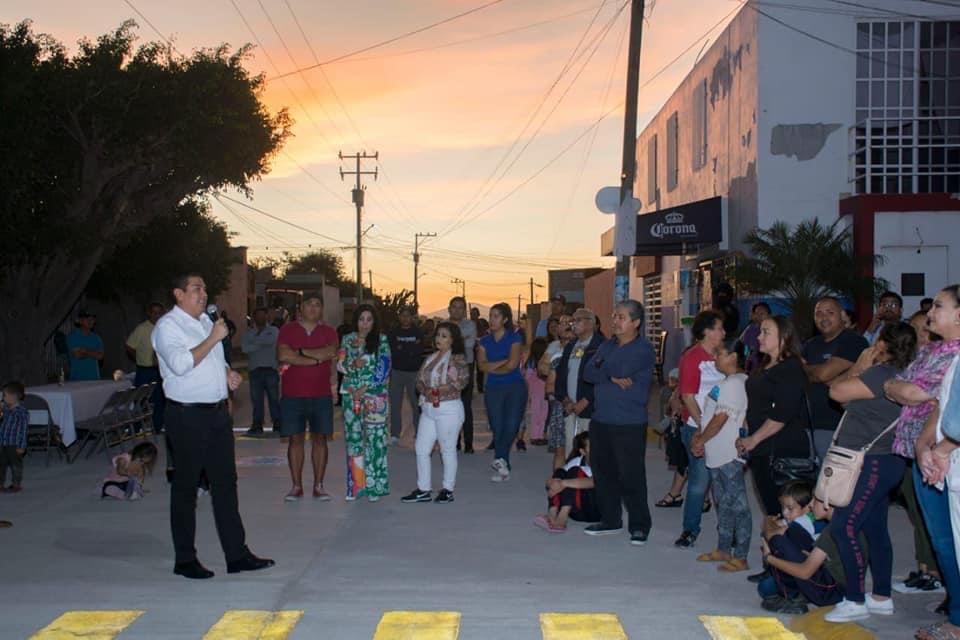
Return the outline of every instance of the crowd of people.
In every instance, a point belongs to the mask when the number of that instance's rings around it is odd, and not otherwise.
[[[753,533],[747,471],[764,515],[760,525],[763,568],[747,578],[757,583],[764,610],[798,614],[811,605],[836,605],[824,619],[837,623],[893,613],[893,551],[887,521],[892,502],[904,504],[913,527],[916,567],[901,587],[924,591],[945,587],[944,622],[917,631],[920,639],[960,638],[960,423],[960,382],[954,383],[960,352],[960,288],[948,286],[905,322],[900,295],[886,291],[865,331],[859,334],[841,300],[826,295],[813,310],[816,335],[801,343],[794,318],[773,314],[767,302],[754,303],[747,327],[740,333],[730,290],[692,320],[690,344],[660,392],[661,430],[674,477],[669,492],[654,506],[684,510],[677,548],[693,548],[702,536],[702,514],[716,508],[717,544],[695,557],[725,573],[746,572]],[[604,336],[595,312],[583,307],[571,311],[559,296],[528,342],[507,303],[494,304],[485,323],[459,296],[449,300],[448,318],[430,327],[417,326],[415,308],[402,308],[396,327],[382,327],[374,305],[358,305],[351,326],[339,331],[323,322],[323,297],[308,291],[292,319],[275,328],[258,309],[241,347],[247,356],[253,407],[252,435],[263,433],[266,401],[274,427],[287,437],[291,488],[284,499],[302,500],[307,429],[311,432],[312,497],[332,500],[324,485],[335,402],[343,407],[345,499],[375,502],[390,494],[389,449],[403,434],[404,405],[409,402],[415,436],[417,487],[400,499],[405,503],[451,503],[455,498],[459,452],[473,455],[472,393],[481,390],[493,439],[492,482],[505,483],[511,478],[511,452],[531,446],[546,446],[554,453],[546,482],[546,509],[533,523],[550,533],[563,533],[569,520],[584,522],[587,536],[628,534],[630,545],[645,545],[652,527],[646,468],[648,399],[655,376],[654,347],[644,336],[644,308],[632,299],[617,304]],[[163,381],[176,573],[195,579],[213,576],[197,559],[193,544],[197,487],[208,483],[229,572],[255,570],[273,565],[248,551],[238,510],[232,430],[226,400],[240,383],[221,346],[230,333],[224,321],[206,316],[203,279],[193,273],[176,281],[177,306],[165,314],[153,304],[127,343],[140,382]],[[7,384],[0,422],[0,472],[12,471],[14,492],[21,486],[24,428],[23,385]],[[100,492],[104,498],[137,499],[159,453],[151,443],[116,457]],[[841,498],[830,465],[844,455],[860,460]],[[92,318],[81,318],[75,356],[95,359],[103,351],[89,339]],[[444,468],[436,494],[430,457],[437,448]]]

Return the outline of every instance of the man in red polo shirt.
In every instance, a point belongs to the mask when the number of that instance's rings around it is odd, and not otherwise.
[[[332,499],[324,489],[323,482],[328,457],[327,438],[333,434],[332,362],[336,357],[338,342],[336,331],[322,320],[323,305],[320,293],[306,292],[303,296],[298,320],[286,323],[280,329],[277,344],[278,360],[284,370],[281,375],[281,434],[288,438],[288,460],[293,485],[285,500],[296,501],[303,497],[302,473],[305,455],[305,434],[308,423],[311,434],[311,454],[314,476],[313,497],[325,501]]]

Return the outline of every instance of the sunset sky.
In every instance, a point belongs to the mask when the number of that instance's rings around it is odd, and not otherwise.
[[[338,152],[378,151],[380,178],[368,180],[364,226],[375,225],[365,236],[364,271],[371,268],[377,293],[413,287],[412,249],[416,231],[440,234],[422,245],[420,296],[422,310],[442,308],[459,287],[449,281],[463,278],[469,300],[485,304],[529,295],[528,278],[545,285],[547,268],[607,265],[599,255],[599,234],[613,222],[595,209],[593,198],[598,188],[619,183],[629,5],[621,0],[505,0],[449,23],[337,62],[275,80],[275,76],[347,54],[482,5],[491,0],[355,0],[348,2],[293,0],[96,0],[89,2],[6,0],[0,4],[0,22],[9,24],[30,18],[37,32],[49,33],[72,48],[80,37],[95,37],[132,18],[137,21],[142,42],[161,39],[132,6],[181,52],[227,43],[234,47],[259,40],[248,67],[270,78],[264,98],[271,111],[287,106],[295,122],[292,136],[261,183],[254,184],[252,206],[324,236],[309,234],[228,201],[231,210],[215,203],[215,214],[235,233],[234,244],[249,246],[251,258],[324,246],[341,252],[352,275],[354,263],[355,217],[350,198],[351,178],[340,182]],[[643,35],[641,85],[689,46],[691,50],[640,91],[640,128],[655,112],[693,65],[708,30],[710,44],[740,4],[731,0],[660,0],[649,9]],[[591,125],[607,112],[609,116],[591,130]]]

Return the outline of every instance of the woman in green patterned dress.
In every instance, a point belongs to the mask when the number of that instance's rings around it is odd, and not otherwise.
[[[365,494],[372,503],[389,494],[389,483],[387,459],[389,419],[389,399],[388,395],[391,354],[387,336],[380,334],[376,311],[370,304],[362,304],[357,308],[354,318],[354,331],[343,337],[338,354],[337,370],[344,374],[341,389],[347,462],[347,487],[346,500],[351,501]]]

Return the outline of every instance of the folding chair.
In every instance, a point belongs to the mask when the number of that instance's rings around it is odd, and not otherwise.
[[[88,459],[102,446],[108,458],[110,457],[110,447],[122,443],[125,439],[123,431],[130,423],[130,401],[137,389],[115,391],[105,404],[97,416],[77,423],[76,427],[79,434],[83,432],[83,437],[74,456],[74,460],[78,457],[88,442],[93,442],[93,447],[87,455]]]
[[[53,421],[49,405],[45,399],[37,395],[27,394],[22,403],[29,413],[29,419],[27,445],[27,451],[46,451],[46,466],[49,466],[51,451],[56,451],[59,457],[63,460],[63,452],[60,447],[59,428]]]

